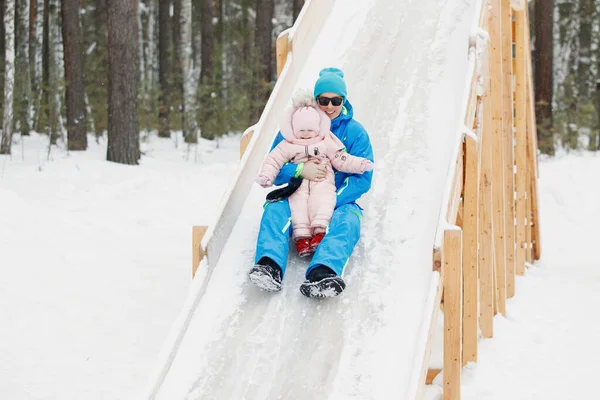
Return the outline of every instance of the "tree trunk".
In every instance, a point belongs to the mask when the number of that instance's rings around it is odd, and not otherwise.
[[[295,22],[303,6],[304,6],[305,0],[293,0],[293,22]]]
[[[2,139],[0,145],[0,154],[11,154],[13,114],[13,102],[15,70],[15,0],[5,0],[4,22],[6,39],[5,44],[5,68],[4,77],[3,126]]]
[[[212,77],[214,65],[213,63],[214,59],[214,38],[213,15],[214,17],[213,8],[213,0],[203,0],[202,7],[202,43],[201,50],[202,54],[201,59],[202,62],[200,80],[201,84],[208,84],[212,83]]]
[[[40,130],[38,123],[40,118],[40,114],[42,95],[42,74],[43,68],[42,55],[44,31],[44,0],[31,0],[32,8],[31,7],[30,47],[31,95],[30,102],[33,108],[32,123],[33,130]]]
[[[21,134],[28,135],[31,127],[31,123],[30,112],[31,112],[30,103],[31,81],[29,63],[29,34],[30,12],[30,0],[17,0],[17,8],[16,12],[17,16],[16,46],[15,81],[15,119],[18,121]]]
[[[94,34],[97,45],[92,53],[87,57],[92,63],[92,70],[93,74],[87,75],[86,79],[89,84],[88,88],[91,106],[94,111],[94,122],[95,128],[94,132],[97,139],[108,129],[108,112],[106,108],[108,101],[108,72],[106,63],[107,55],[107,9],[106,0],[98,0],[94,2],[95,8],[93,14]]]
[[[62,111],[64,72],[64,51],[62,43],[62,39],[60,9],[60,0],[50,0],[48,21],[50,45],[49,60],[50,79],[49,83],[51,94],[49,107],[51,115],[49,124],[52,137],[53,144],[58,136],[64,139],[66,131],[62,116]]]
[[[202,32],[201,28],[203,24],[202,23],[202,8],[203,0],[192,0],[192,47],[194,63],[199,76],[202,63]],[[197,81],[200,82],[199,77],[198,77]]]
[[[183,124],[182,128],[184,137],[186,143],[197,143],[197,131],[195,105],[196,86],[192,53],[192,0],[181,0],[181,12],[180,16],[181,36],[180,40],[181,52],[181,67],[183,75],[183,89],[184,93],[183,102]]]
[[[44,0],[43,9],[43,32],[42,55],[42,96],[40,108],[44,110],[44,126],[39,122],[36,130],[40,131],[44,130],[50,126],[50,118],[51,114],[49,105],[50,99],[50,37],[49,14],[49,9],[50,7],[49,0]],[[53,139],[51,131],[48,128],[48,134],[51,140]]]
[[[598,68],[597,72],[598,76],[596,82],[596,101],[597,125],[596,129],[597,133],[597,149],[600,150],[600,63],[599,61],[597,68]]]
[[[161,0],[159,3],[159,38],[158,42],[159,48],[159,84],[160,88],[159,105],[159,128],[158,137],[170,138],[170,126],[169,122],[170,110],[170,100],[171,96],[169,79],[171,74],[171,60],[170,51],[172,27],[171,26],[170,10],[171,2],[168,0]]]
[[[80,16],[80,0],[62,0],[62,5],[61,9],[62,17],[62,30],[64,46],[64,60],[66,84],[66,102],[68,145],[68,150],[87,150],[86,117],[85,95],[84,84],[84,67],[83,40]]]
[[[552,107],[553,85],[553,14],[554,0],[537,0],[535,7],[535,90],[536,116],[538,131],[538,140],[540,149],[543,153],[550,154],[554,154],[554,145],[552,133]]]
[[[156,58],[156,43],[155,38],[156,16],[156,0],[146,0],[147,8],[147,35],[146,58],[147,62],[146,77],[147,86],[146,86],[148,93],[153,89],[155,82]]]
[[[5,12],[6,0],[0,0],[0,51],[2,55],[4,55],[5,49],[5,27],[4,18]]]
[[[138,120],[137,93],[137,68],[126,68],[122,66],[136,66],[137,50],[137,37],[135,8],[133,2],[120,0],[107,0],[108,14],[108,43],[107,47],[109,80],[109,112],[107,160],[119,163],[133,165],[138,163],[140,156]]]
[[[182,60],[181,31],[181,22],[182,0],[173,0],[172,33],[172,46],[173,46],[171,70],[171,99],[170,103],[174,106],[175,116],[177,122],[175,126],[177,130],[180,125],[182,130],[184,129],[181,125],[183,121],[183,79]]]
[[[138,81],[143,82],[145,78],[146,70],[145,56],[144,45],[144,31],[142,21],[143,16],[145,7],[139,4],[140,0],[135,0],[134,5],[136,6],[135,10],[136,18],[136,28],[138,44]],[[140,84],[142,90],[145,88],[144,85]],[[145,90],[144,92],[144,98],[145,96]]]
[[[257,0],[256,11],[255,40],[255,45],[257,58],[254,83],[255,83],[254,94],[256,98],[255,118],[259,119],[270,94],[271,88],[270,83],[273,77],[273,45],[272,32],[273,26],[272,22],[274,14],[274,0]]]

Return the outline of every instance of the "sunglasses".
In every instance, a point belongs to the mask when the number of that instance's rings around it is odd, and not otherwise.
[[[345,100],[341,97],[337,97],[331,98],[318,96],[317,99],[318,103],[322,106],[326,106],[331,102],[332,105],[338,107],[336,106],[340,106],[343,102]]]

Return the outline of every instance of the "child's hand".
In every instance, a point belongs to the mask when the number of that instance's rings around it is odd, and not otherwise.
[[[365,171],[370,171],[374,169],[374,163],[369,160],[364,160],[361,165],[362,165],[363,169],[363,173]]]
[[[272,183],[269,178],[264,175],[259,175],[255,180],[255,182],[259,184],[260,186],[264,188],[272,186]]]

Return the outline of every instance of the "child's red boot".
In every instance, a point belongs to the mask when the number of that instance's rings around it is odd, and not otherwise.
[[[318,246],[322,240],[325,234],[324,232],[319,232],[321,233],[316,233],[312,238],[310,246],[313,253],[316,250]]]
[[[304,238],[296,240],[295,245],[296,243],[296,249],[300,257],[304,257],[312,254],[313,252],[311,248],[311,239],[309,238]]]

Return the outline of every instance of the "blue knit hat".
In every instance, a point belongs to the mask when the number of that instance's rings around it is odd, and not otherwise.
[[[347,92],[346,84],[344,80],[344,74],[341,69],[333,67],[329,67],[321,70],[319,76],[314,88],[314,96],[315,98],[321,94],[329,92],[334,93],[346,98]]]

